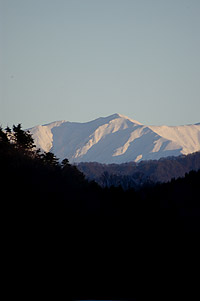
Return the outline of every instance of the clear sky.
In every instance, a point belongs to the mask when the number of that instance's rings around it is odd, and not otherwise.
[[[161,124],[174,125],[200,122],[200,0],[0,0],[0,123],[4,126],[21,123],[24,128],[57,120],[64,120],[85,122],[101,116],[110,115],[117,112],[146,124]]]

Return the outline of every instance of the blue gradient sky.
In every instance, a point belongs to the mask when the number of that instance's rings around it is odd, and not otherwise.
[[[56,120],[87,121],[100,116],[106,116],[116,112],[123,114],[146,124],[161,124],[174,125],[200,122],[200,0],[60,0],[0,0],[0,94],[0,123],[4,126],[21,122],[24,128],[38,124],[42,124]]]

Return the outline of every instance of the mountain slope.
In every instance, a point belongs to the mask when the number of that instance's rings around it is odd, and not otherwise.
[[[120,163],[132,161],[137,162],[141,160],[158,159],[162,157],[173,156],[195,152],[200,150],[200,124],[192,125],[168,127],[170,126],[149,126],[143,125],[139,122],[119,114],[115,114],[102,118],[102,117],[89,122],[83,123],[59,121],[42,126],[41,125],[30,129],[37,147],[44,151],[51,151],[60,159],[68,158],[71,163],[76,162],[81,162],[94,161],[102,163]]]

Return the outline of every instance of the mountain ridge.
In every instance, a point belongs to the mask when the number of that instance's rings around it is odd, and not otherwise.
[[[133,161],[138,162],[142,160],[159,159],[162,157],[184,155],[195,152],[200,150],[200,124],[175,126],[165,126],[145,125],[122,114],[116,113],[105,117],[101,117],[87,122],[56,121],[48,124],[36,126],[29,130],[33,136],[36,146],[46,152],[51,151],[60,159],[68,158],[71,163],[88,162],[111,163],[120,163]]]

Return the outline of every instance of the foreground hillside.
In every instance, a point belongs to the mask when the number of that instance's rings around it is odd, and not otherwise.
[[[46,152],[51,151],[62,160],[67,157],[71,163],[85,162],[114,163],[121,163],[134,161],[138,162],[142,160],[157,160],[162,157],[175,156],[196,152],[200,150],[200,124],[177,126],[152,126],[144,125],[137,121],[119,114],[114,114],[107,117],[99,118],[89,122],[84,123],[60,121],[41,126],[41,125],[33,127],[30,131],[33,135],[34,140],[37,147]]]
[[[6,262],[5,278],[9,280],[10,274],[14,280],[12,285],[15,295],[19,292],[27,296],[27,290],[33,295],[41,295],[41,287],[44,292],[44,296],[50,295],[56,298],[62,293],[77,300],[86,299],[124,299],[147,293],[155,298],[158,285],[163,290],[166,298],[165,290],[169,291],[168,278],[166,287],[162,277],[155,282],[155,278],[151,276],[155,271],[155,262],[160,263],[160,254],[165,264],[171,271],[172,265],[170,254],[176,259],[175,266],[180,259],[180,273],[186,268],[186,258],[184,254],[183,262],[179,255],[184,253],[185,245],[178,250],[175,243],[183,236],[185,241],[187,233],[195,233],[200,232],[200,208],[199,193],[200,171],[191,172],[181,179],[174,180],[168,183],[144,188],[137,191],[132,189],[125,191],[121,187],[102,188],[93,182],[89,183],[80,171],[70,165],[67,159],[59,163],[57,158],[51,152],[41,153],[34,150],[34,142],[29,133],[22,131],[20,126],[15,126],[13,130],[7,129],[6,133],[0,129],[0,163],[1,177],[0,181],[3,233],[6,238],[2,248],[6,250],[4,258]],[[194,257],[194,249],[192,249],[192,257],[189,257],[189,265]],[[164,245],[163,248],[165,252],[161,252],[161,241]],[[180,291],[176,283],[176,288],[180,297]],[[167,271],[162,264],[163,274]],[[161,274],[158,269],[159,278]]]

